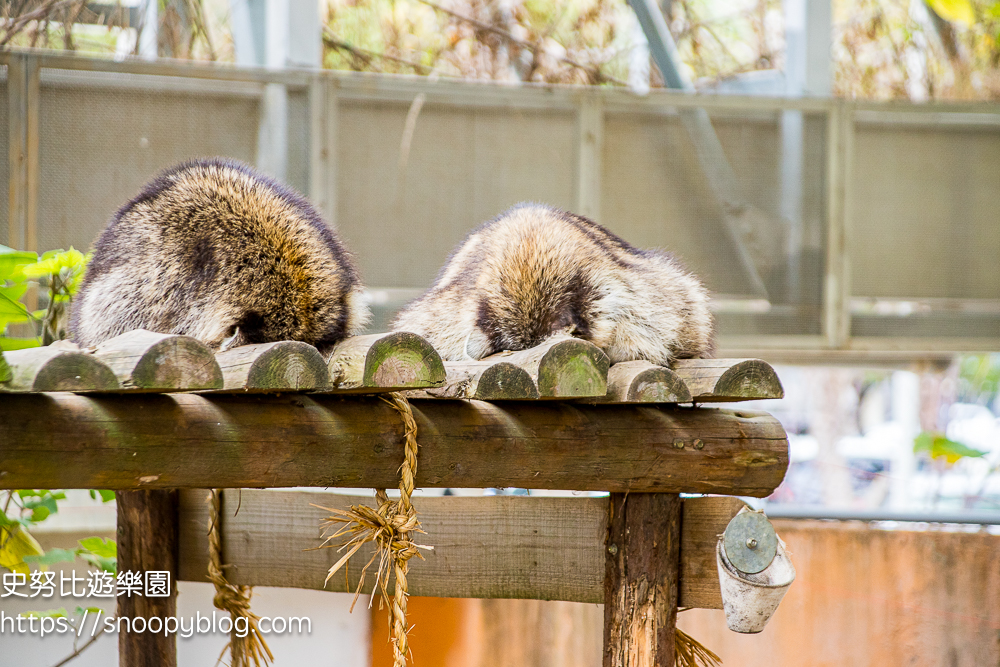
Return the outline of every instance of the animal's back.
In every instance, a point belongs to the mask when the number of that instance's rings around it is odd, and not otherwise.
[[[546,206],[521,205],[480,226],[458,247],[428,292],[402,310],[393,327],[426,336],[446,359],[480,358],[499,351],[527,349],[561,332],[588,340],[605,350],[613,362],[636,359],[668,364],[674,358],[709,356],[713,335],[707,293],[702,284],[667,253],[637,249],[589,219]]]
[[[231,338],[236,344],[298,339],[325,349],[363,327],[368,313],[361,299],[361,284],[351,256],[332,230],[304,198],[237,161],[214,159],[184,163],[159,175],[114,215],[95,245],[94,256],[73,307],[71,333],[77,342],[85,347],[137,328],[192,336],[215,348]]]

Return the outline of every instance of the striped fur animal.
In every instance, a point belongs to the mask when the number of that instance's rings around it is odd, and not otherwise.
[[[668,365],[673,359],[710,356],[713,346],[713,321],[708,308],[708,294],[702,283],[666,252],[638,249],[586,218],[544,205],[520,204],[474,230],[454,252],[429,291],[405,307],[396,317],[392,328],[414,332],[428,339],[446,360],[478,359],[505,350],[523,350],[537,345],[552,335],[567,334],[587,340],[602,348],[613,362],[643,360]]]
[[[322,352],[363,327],[369,315],[362,298],[362,286],[352,258],[334,231],[303,197],[240,162],[222,159],[203,159],[181,164],[160,174],[114,215],[96,243],[92,261],[72,309],[70,328],[74,341],[88,347],[137,328],[192,336],[213,348],[283,340],[298,340],[317,346]]]

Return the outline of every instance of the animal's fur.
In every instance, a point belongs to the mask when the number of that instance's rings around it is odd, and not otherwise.
[[[713,344],[713,323],[708,307],[708,293],[701,283],[666,252],[638,249],[588,219],[546,206],[521,204],[474,230],[452,255],[431,289],[399,312],[392,327],[425,336],[446,360],[479,359],[502,350],[520,350],[535,346],[550,336],[565,333],[590,341],[607,352],[611,361],[644,360],[666,365],[671,359],[710,356]]]
[[[294,339],[315,345],[323,351],[362,328],[369,314],[361,298],[361,284],[351,256],[333,231],[304,198],[240,162],[220,159],[191,161],[163,172],[115,214],[97,241],[84,283],[74,302],[70,329],[75,342],[88,347],[135,328],[189,335],[213,347]]]

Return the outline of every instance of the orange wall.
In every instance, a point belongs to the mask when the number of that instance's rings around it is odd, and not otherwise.
[[[680,626],[722,657],[725,664],[738,667],[919,666],[976,667],[1000,664],[1000,536],[964,533],[873,530],[860,523],[775,521],[775,526],[791,552],[798,576],[767,628],[760,635],[739,635],[726,630],[723,611],[691,610],[680,614]],[[460,600],[412,598],[409,603],[414,664],[424,667],[600,667],[602,612],[600,605],[511,600]],[[373,610],[373,667],[388,667],[392,664],[385,610],[377,611]]]

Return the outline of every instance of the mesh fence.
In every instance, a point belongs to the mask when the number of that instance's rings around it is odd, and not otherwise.
[[[670,108],[611,106],[604,113],[598,221],[636,246],[668,249],[705,280],[715,295],[720,335],[784,336],[821,334],[830,180],[826,113],[742,108],[736,103],[708,113],[722,153],[705,152],[680,111]],[[413,96],[365,94],[356,90],[340,96],[332,156],[336,172],[336,223],[373,291],[376,329],[384,329],[394,311],[430,284],[453,248],[470,230],[520,201],[542,202],[573,210],[580,200],[577,181],[579,130],[574,105],[458,103],[433,95],[415,114]],[[849,257],[854,336],[931,337],[1000,337],[1000,280],[995,279],[1000,233],[995,211],[1000,210],[1000,124],[966,127],[928,123],[918,127],[858,122],[847,186],[848,253]],[[193,157],[220,155],[255,162],[262,109],[260,84],[119,73],[74,72],[43,68],[39,104],[39,172],[37,228],[39,250],[90,246],[115,210],[161,169]],[[311,150],[309,91],[292,87],[287,96],[287,182],[308,194]],[[0,81],[0,156],[9,154],[7,86]],[[0,234],[8,238],[8,188],[0,188]],[[9,181],[9,159],[0,158],[0,183]],[[729,177],[720,194],[719,173]]]

